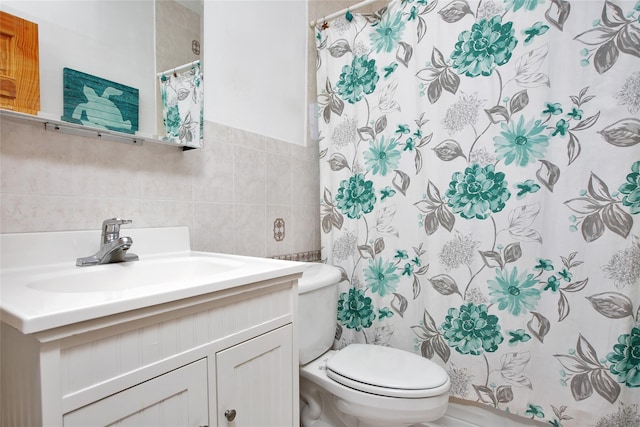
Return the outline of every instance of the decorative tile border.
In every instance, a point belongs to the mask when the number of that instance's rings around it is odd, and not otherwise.
[[[270,257],[274,259],[284,260],[306,262],[317,262],[321,261],[321,250],[315,250],[313,251],[301,252],[297,253],[281,255]]]

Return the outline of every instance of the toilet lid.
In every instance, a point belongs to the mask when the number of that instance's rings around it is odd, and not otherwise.
[[[326,362],[327,376],[341,384],[365,392],[392,397],[417,398],[433,396],[448,392],[449,387],[449,377],[443,368],[427,359],[409,352],[389,347],[361,344],[352,344],[339,351]]]

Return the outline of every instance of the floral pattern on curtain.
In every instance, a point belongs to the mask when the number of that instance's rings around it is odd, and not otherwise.
[[[159,77],[160,81],[161,100],[162,104],[163,122],[167,138],[181,144],[193,147],[203,147],[203,108],[204,104],[203,97],[204,90],[202,74],[199,61],[189,69],[180,73],[172,72],[164,73]]]
[[[354,341],[391,346],[418,353],[446,367],[452,381],[451,395],[557,426],[640,426],[640,123],[640,1],[490,0],[479,1],[395,0],[377,14],[351,14],[316,26],[320,134],[322,257],[342,270],[336,340],[338,349]]]

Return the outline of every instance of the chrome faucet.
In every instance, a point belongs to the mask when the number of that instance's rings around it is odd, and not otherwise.
[[[135,261],[139,259],[137,255],[127,252],[133,243],[133,240],[129,237],[119,237],[120,225],[133,223],[131,220],[116,218],[103,220],[100,248],[96,254],[86,257],[78,258],[76,262],[76,266],[90,266],[102,264],[131,261]]]

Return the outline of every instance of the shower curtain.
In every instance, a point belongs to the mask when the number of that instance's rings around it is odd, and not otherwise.
[[[203,79],[199,61],[185,71],[181,72],[168,71],[159,75],[164,128],[166,132],[166,137],[175,142],[192,147],[203,147]]]
[[[349,13],[316,26],[323,258],[342,270],[336,337],[337,349],[355,341],[390,346],[414,352],[444,366],[452,380],[451,395],[556,426],[640,426],[640,53],[640,1],[489,0],[479,1],[395,0],[376,14]]]

